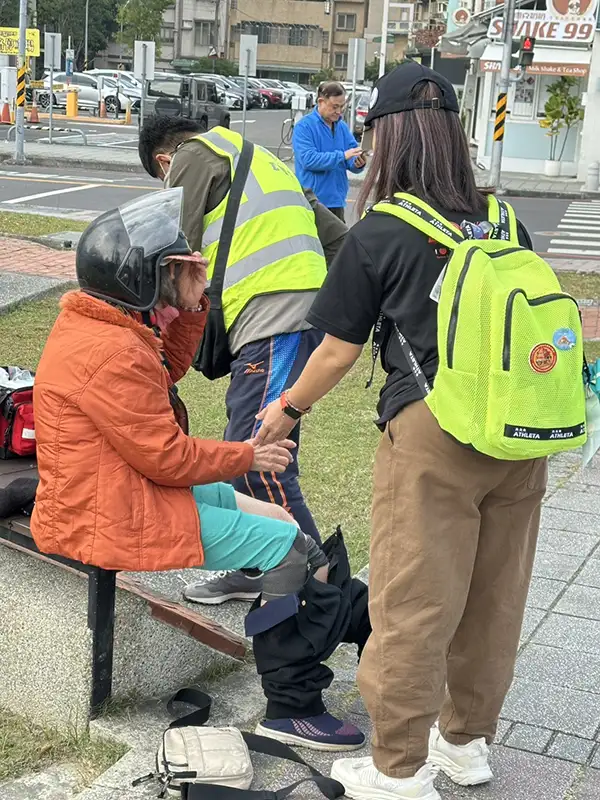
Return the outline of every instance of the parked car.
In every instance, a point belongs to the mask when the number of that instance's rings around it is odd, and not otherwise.
[[[261,96],[261,107],[266,109],[269,108],[283,108],[285,105],[283,89],[277,89],[267,86],[263,81],[256,78],[248,78],[248,84],[259,92]],[[243,86],[244,82],[244,77],[235,77],[234,79],[237,84]]]
[[[313,92],[307,90],[299,84],[294,82],[282,81],[283,86],[293,93],[293,95],[302,97],[304,99],[306,108],[313,108],[315,101],[315,97]]]
[[[78,88],[78,107],[84,109],[98,109],[100,104],[100,91],[97,77],[89,74],[76,72],[71,76],[70,85]],[[115,80],[107,77],[102,93],[107,113],[112,114],[127,107],[129,98],[119,90]],[[54,86],[61,85],[62,89],[53,91],[53,104],[59,107],[66,107],[67,89],[67,73],[54,73]],[[37,97],[40,107],[47,108],[50,104],[50,74],[45,74],[44,79],[45,90],[39,91]]]
[[[113,87],[118,86],[119,92],[124,95],[131,101],[133,110],[139,109],[141,98],[142,89],[141,84],[135,77],[128,73],[123,71],[111,70],[95,69],[84,73],[104,80],[104,85]]]
[[[354,135],[357,140],[360,141],[364,132],[364,122],[369,110],[370,93],[362,92],[357,95],[357,99],[355,111],[354,130]]]
[[[288,89],[278,80],[266,78],[264,79],[260,79],[262,84],[267,88],[273,89],[282,93],[282,97],[283,107],[290,108],[291,104],[292,92]]]
[[[243,91],[236,84],[231,85],[225,80],[223,76],[204,73],[193,73],[199,77],[213,81],[216,85],[220,100],[222,104],[226,105],[229,110],[238,110],[243,108]]]
[[[198,120],[203,128],[207,130],[218,125],[230,127],[230,115],[228,109],[221,103],[217,85],[213,80],[196,75],[183,76],[170,73],[156,73],[154,78],[148,85],[144,106],[144,115],[158,114],[168,116],[181,116]]]

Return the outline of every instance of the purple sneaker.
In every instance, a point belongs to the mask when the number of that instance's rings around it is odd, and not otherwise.
[[[289,719],[265,720],[256,727],[256,734],[277,740],[286,744],[300,746],[319,751],[347,751],[359,749],[364,745],[365,736],[357,727],[350,723],[339,720],[327,712],[320,715],[301,719]]]

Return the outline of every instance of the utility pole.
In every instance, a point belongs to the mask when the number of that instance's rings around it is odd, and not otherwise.
[[[382,77],[385,73],[387,46],[388,28],[389,18],[390,0],[383,0],[383,15],[382,24],[381,43],[380,54],[379,73],[379,77]]]
[[[17,95],[15,149],[15,163],[20,164],[25,163],[24,147],[25,131],[24,122],[25,124],[26,64],[26,41],[27,19],[27,0],[20,0],[19,15],[19,48],[17,78]]]
[[[221,58],[221,51],[222,51],[220,39],[220,19],[221,7],[220,0],[216,0],[215,5],[215,25],[214,40],[213,45],[217,53],[217,58]]]
[[[84,43],[84,71],[87,71],[89,66],[88,59],[89,30],[89,0],[86,0],[85,9],[85,20]]]
[[[516,0],[505,0],[503,26],[503,53],[502,57],[495,116],[495,122],[489,180],[490,187],[500,188],[500,186],[504,135],[507,109],[507,98],[510,80],[513,32],[514,26]]]

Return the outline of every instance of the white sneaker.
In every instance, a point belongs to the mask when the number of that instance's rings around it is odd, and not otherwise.
[[[429,764],[421,768],[414,777],[400,779],[386,776],[376,768],[371,757],[349,759],[340,759],[334,762],[331,772],[331,777],[340,782],[345,788],[345,796],[354,800],[441,800],[440,796],[434,787],[433,783],[438,771]]]
[[[486,783],[494,777],[488,763],[489,755],[489,749],[484,738],[477,739],[466,745],[453,745],[444,739],[437,725],[431,729],[429,744],[429,755],[428,762],[441,770],[455,783],[462,786],[470,786]]]

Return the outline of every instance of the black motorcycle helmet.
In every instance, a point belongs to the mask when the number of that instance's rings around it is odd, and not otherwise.
[[[183,189],[175,188],[149,194],[103,214],[93,221],[81,236],[76,252],[76,272],[79,285],[84,292],[100,299],[140,312],[150,311],[159,300],[161,263],[165,257],[175,255],[189,255],[192,251],[181,228]]]

